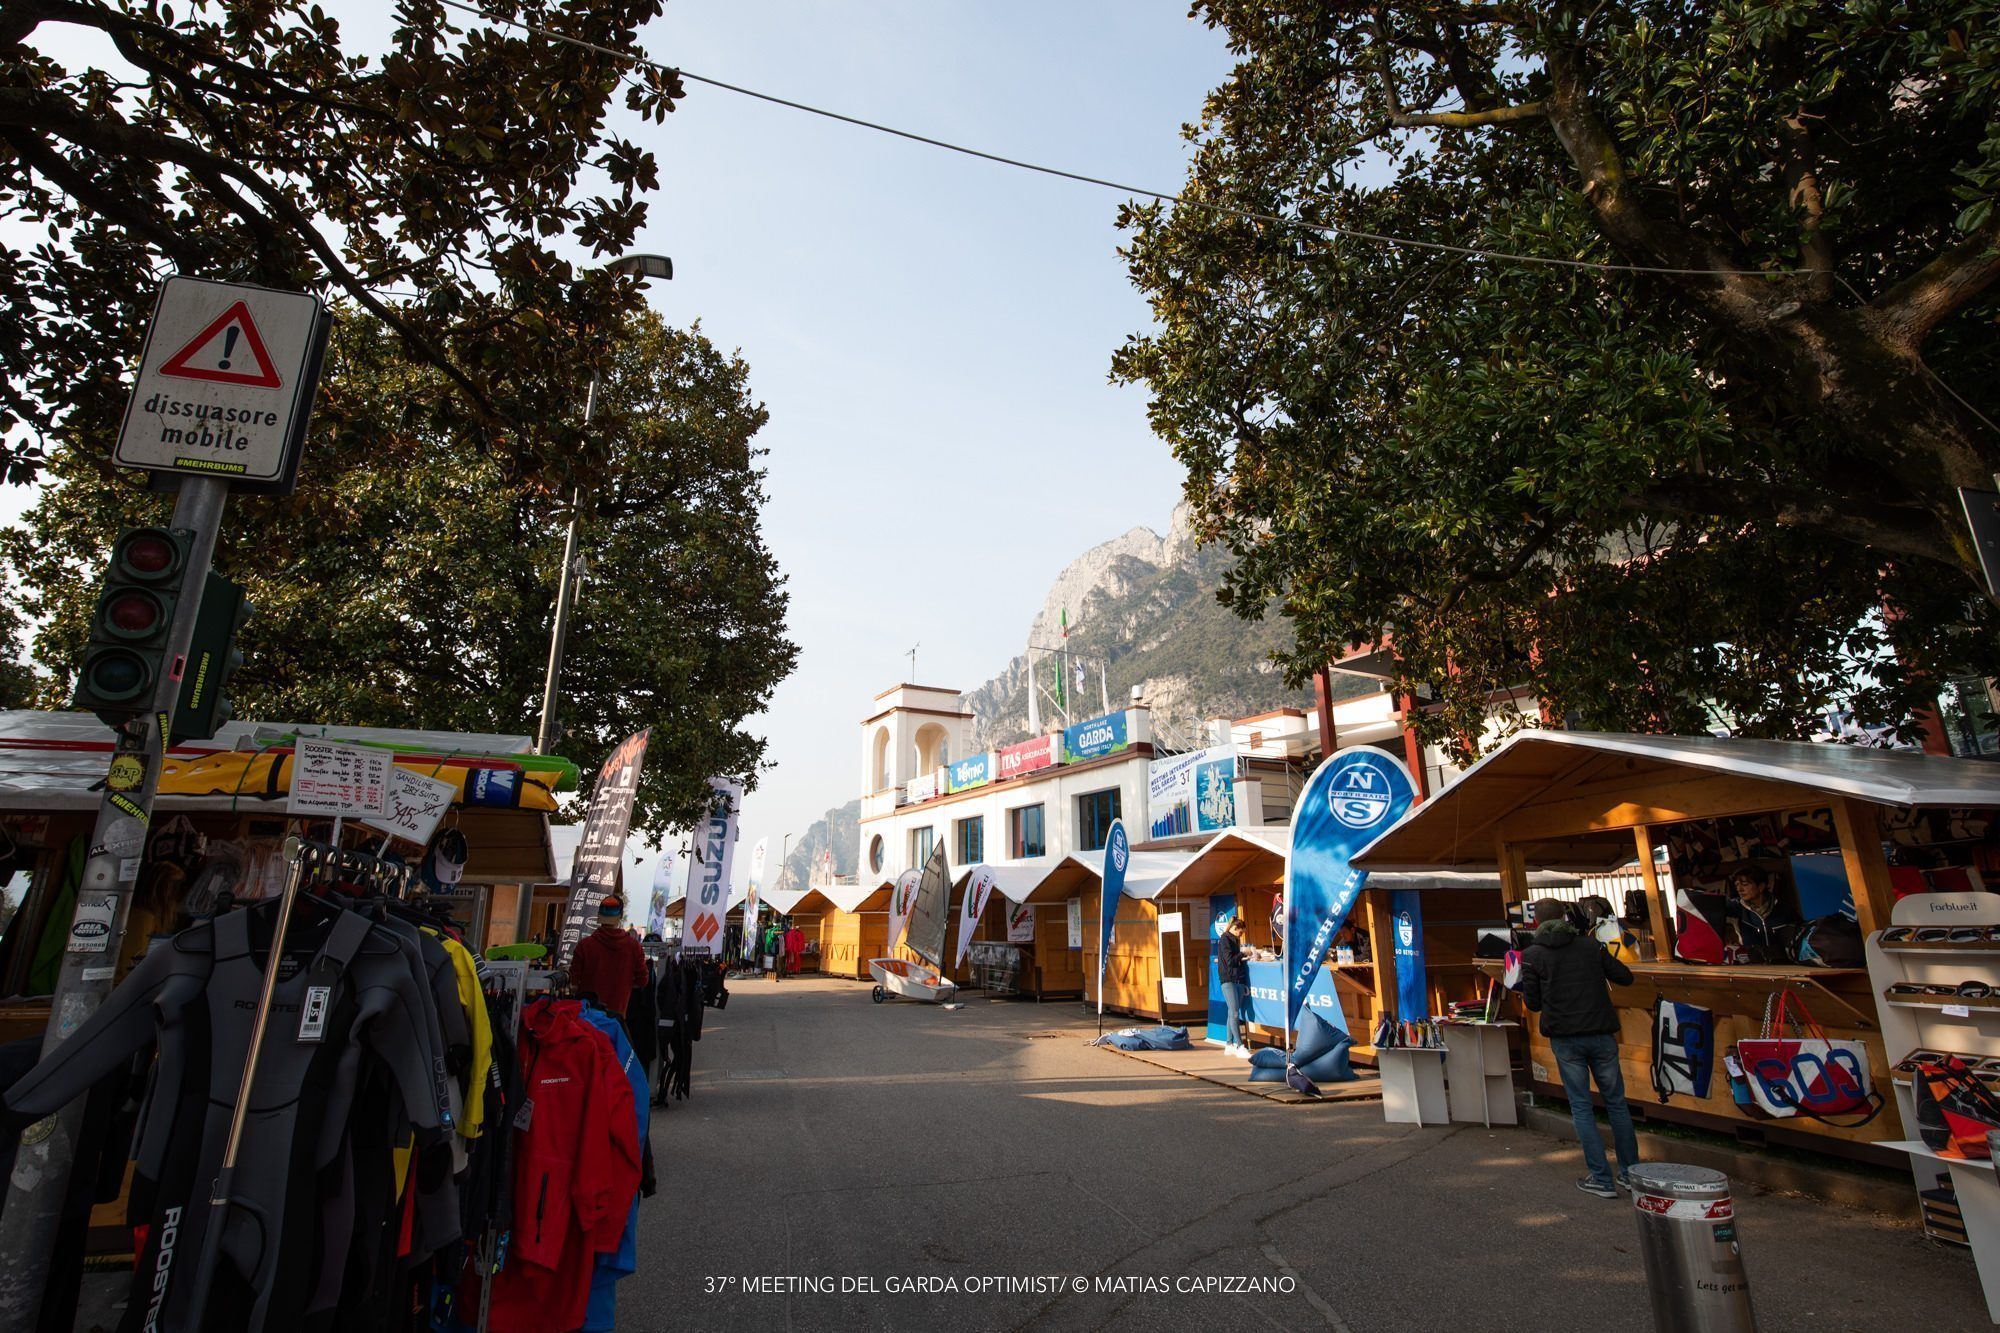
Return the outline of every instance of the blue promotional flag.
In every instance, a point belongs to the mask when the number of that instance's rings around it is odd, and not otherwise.
[[[1397,978],[1398,1018],[1415,1021],[1430,1017],[1426,960],[1423,938],[1423,923],[1420,892],[1412,890],[1400,890],[1392,894],[1393,950]]]
[[[1113,819],[1107,839],[1101,885],[1100,910],[1100,943],[1097,974],[1097,1011],[1100,1018],[1104,1011],[1106,970],[1109,948],[1119,900],[1123,895],[1123,889],[1130,858],[1129,841],[1121,819]]]
[[[1291,852],[1287,860],[1285,882],[1286,924],[1284,957],[1288,978],[1287,1027],[1296,1032],[1299,1013],[1328,953],[1331,942],[1349,914],[1368,876],[1350,865],[1352,858],[1405,814],[1414,797],[1414,783],[1405,765],[1385,752],[1361,745],[1332,755],[1319,766],[1308,781],[1295,809]]]

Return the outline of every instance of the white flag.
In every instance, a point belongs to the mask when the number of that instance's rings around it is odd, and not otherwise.
[[[921,870],[913,868],[904,872],[897,880],[892,891],[889,922],[889,930],[884,952],[891,955],[903,937],[921,878]]]
[[[753,889],[762,885],[768,850],[768,837],[760,839],[753,850],[750,871],[750,883]]]
[[[982,916],[992,891],[996,887],[995,880],[989,868],[983,865],[974,869],[967,885],[960,918],[957,961],[962,964],[968,952],[973,932]]]
[[[721,952],[735,842],[738,836],[738,816],[744,792],[743,784],[726,778],[711,778],[710,783],[715,803],[711,815],[696,829],[695,864],[691,869],[689,890],[684,908],[683,949],[690,952],[701,951],[717,955]]]

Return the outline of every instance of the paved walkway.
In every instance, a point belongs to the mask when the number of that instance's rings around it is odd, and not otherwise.
[[[1336,1329],[1364,1333],[1440,1329],[1651,1329],[1631,1209],[1574,1190],[1581,1159],[1529,1130],[1387,1126],[1373,1101],[1305,1110],[1268,1102],[1084,1045],[1093,1028],[1076,1004],[971,1003],[959,1010],[871,1004],[863,984],[816,980],[738,983],[730,1009],[712,1016],[698,1050],[694,1097],[654,1117],[662,1192],[643,1207],[639,1273],[622,1285],[621,1329],[805,1329]],[[1739,1198],[1746,1254],[1764,1332],[1988,1328],[1969,1256],[1926,1242],[1912,1225],[1788,1196]]]

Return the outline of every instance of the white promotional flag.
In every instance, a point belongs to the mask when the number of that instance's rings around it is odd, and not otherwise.
[[[734,847],[738,836],[738,816],[744,792],[743,784],[726,778],[710,778],[715,803],[711,814],[697,829],[686,904],[684,908],[683,948],[687,951],[720,952],[728,903]]]
[[[892,891],[887,941],[884,952],[891,955],[903,937],[921,878],[921,870],[913,868],[904,872],[897,880]]]
[[[760,839],[753,849],[750,871],[750,883],[752,888],[761,887],[767,858],[768,846],[768,837]]]
[[[967,885],[960,918],[957,961],[962,964],[968,952],[973,932],[982,916],[996,883],[989,868],[983,865],[974,869]]]

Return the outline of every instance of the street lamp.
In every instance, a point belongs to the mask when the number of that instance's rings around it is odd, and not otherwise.
[[[572,492],[572,511],[567,529],[548,661],[545,676],[543,701],[535,746],[536,753],[548,754],[556,739],[555,711],[560,670],[581,570],[578,552],[581,512],[581,486]],[[638,254],[623,256],[608,266],[611,273],[636,278],[642,283],[652,280],[670,280],[673,276],[672,260],[664,255]],[[587,389],[583,425],[590,426],[598,384],[595,374]]]

